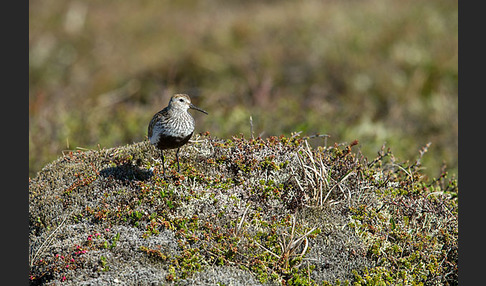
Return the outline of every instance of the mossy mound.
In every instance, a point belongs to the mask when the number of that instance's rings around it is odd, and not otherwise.
[[[162,174],[157,152],[147,141],[110,149],[70,152],[43,168],[29,183],[30,237],[30,280],[32,285],[67,284],[104,285],[108,283],[124,285],[330,285],[355,283],[359,285],[402,284],[457,285],[457,182],[445,172],[438,178],[429,180],[422,175],[419,162],[399,164],[389,151],[381,150],[377,158],[370,162],[357,151],[357,143],[311,148],[306,140],[294,134],[290,137],[271,137],[265,140],[235,137],[227,141],[200,135],[180,151],[181,172],[177,174],[173,153],[166,152],[167,175]]]

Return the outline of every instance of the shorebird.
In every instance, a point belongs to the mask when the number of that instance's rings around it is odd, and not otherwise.
[[[193,134],[195,127],[195,121],[188,111],[188,109],[193,109],[208,114],[207,112],[193,105],[188,95],[184,94],[174,94],[170,100],[168,106],[155,114],[149,124],[148,129],[148,138],[151,144],[160,150],[161,154],[163,171],[165,176],[164,155],[163,150],[170,149],[177,149],[176,156],[178,172],[180,172],[179,158],[178,155],[180,147],[187,143]]]

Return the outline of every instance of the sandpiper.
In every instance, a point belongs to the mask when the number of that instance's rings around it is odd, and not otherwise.
[[[184,94],[176,94],[170,98],[168,106],[155,114],[149,124],[148,129],[148,138],[151,144],[161,151],[162,164],[164,175],[165,175],[164,157],[163,150],[177,148],[176,155],[178,170],[180,173],[179,159],[178,155],[180,147],[187,143],[193,134],[195,127],[195,121],[188,111],[188,109],[193,109],[208,114],[207,112],[193,105],[188,95]]]

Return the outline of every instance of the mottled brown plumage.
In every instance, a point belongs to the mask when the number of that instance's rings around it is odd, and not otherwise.
[[[170,100],[168,106],[163,109],[154,115],[148,127],[148,137],[151,144],[161,151],[162,162],[162,166],[165,174],[164,157],[163,150],[170,149],[177,149],[176,156],[178,167],[178,171],[180,171],[179,160],[178,156],[179,148],[188,142],[194,131],[195,125],[194,118],[189,114],[188,109],[194,109],[207,114],[207,112],[193,105],[188,95],[184,94],[175,94]]]

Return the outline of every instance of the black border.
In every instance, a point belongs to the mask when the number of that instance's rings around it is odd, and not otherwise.
[[[2,66],[2,88],[1,103],[2,141],[2,160],[3,170],[2,175],[3,181],[1,206],[3,255],[2,280],[4,285],[28,285],[29,281],[28,253],[29,245],[28,240],[29,226],[28,213],[28,167],[29,161],[28,146],[29,116],[28,112],[29,84],[28,78],[29,60],[29,28],[28,24],[29,8],[27,1],[13,1],[4,11],[0,21],[0,32],[2,36],[1,53],[3,59]]]
[[[484,152],[481,144],[484,137],[485,124],[484,115],[486,113],[484,101],[485,87],[484,56],[486,45],[480,32],[484,26],[484,15],[480,9],[473,9],[473,5],[466,5],[467,1],[460,1],[459,6],[459,97],[459,170],[458,175],[459,197],[459,285],[475,285],[482,280],[480,275],[484,274],[484,255],[483,234],[485,202],[484,198],[484,183],[477,180],[483,177],[484,168],[481,163]]]

